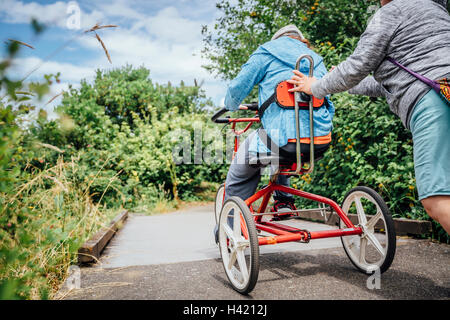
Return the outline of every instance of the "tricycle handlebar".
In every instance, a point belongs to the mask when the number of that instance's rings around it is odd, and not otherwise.
[[[226,108],[223,108],[218,111],[212,116],[211,120],[216,123],[228,123],[228,119],[219,119],[219,117],[220,117],[228,111]]]
[[[220,118],[222,115],[229,111],[225,108],[222,108],[214,114],[211,118],[212,121],[219,124],[229,123],[229,118]],[[258,111],[258,103],[256,102],[252,102],[254,103],[247,104],[243,104],[239,106],[239,110],[243,110]]]
[[[246,104],[242,104],[240,107],[241,110],[247,110],[254,111],[258,111],[258,103],[256,102],[252,102],[254,103]],[[245,108],[242,108],[243,107]]]

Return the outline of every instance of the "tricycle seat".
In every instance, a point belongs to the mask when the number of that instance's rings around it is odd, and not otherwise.
[[[296,148],[295,143],[291,142],[279,149],[284,153],[280,155],[274,153],[262,154],[258,154],[250,155],[249,164],[253,166],[257,166],[278,165],[281,167],[281,170],[286,169],[291,169],[295,166],[297,161],[296,156]],[[314,149],[314,160],[320,160],[329,147],[329,144],[325,144],[323,145],[315,145]],[[301,143],[301,154],[302,160],[310,160],[309,151],[310,145]],[[305,164],[310,161],[306,161],[302,163]]]

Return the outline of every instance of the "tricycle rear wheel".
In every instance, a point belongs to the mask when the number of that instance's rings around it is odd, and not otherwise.
[[[386,271],[391,265],[393,261],[396,249],[396,234],[393,220],[389,209],[383,199],[377,192],[370,188],[362,186],[358,186],[349,191],[345,197],[342,206],[342,210],[347,214],[356,212],[358,221],[356,225],[363,229],[363,233],[360,235],[347,236],[341,237],[342,244],[347,255],[356,268],[360,271],[368,274],[372,274],[378,270],[382,273]],[[346,227],[343,221],[340,219],[340,228],[342,229]]]

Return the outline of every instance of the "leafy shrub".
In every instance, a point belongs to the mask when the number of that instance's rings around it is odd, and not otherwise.
[[[81,243],[100,228],[108,223],[116,208],[109,210],[100,207],[101,201],[93,202],[88,186],[96,183],[96,175],[85,181],[80,181],[81,169],[76,162],[79,157],[74,156],[65,161],[62,155],[64,151],[48,143],[62,144],[70,130],[70,121],[65,117],[57,121],[47,122],[45,111],[40,110],[35,118],[31,112],[36,109],[31,97],[41,98],[48,91],[51,83],[58,80],[59,75],[46,75],[43,82],[35,82],[25,83],[8,79],[7,71],[19,51],[18,42],[13,41],[7,45],[7,54],[4,60],[0,62],[0,90],[3,94],[0,103],[0,299],[44,299],[51,298],[66,275],[68,266],[76,261],[76,252]],[[40,25],[35,21],[33,26],[41,30]],[[103,194],[108,191],[107,187],[102,190]]]
[[[45,112],[40,111],[35,121],[28,126],[21,125],[22,118],[15,98],[9,106],[0,105],[1,170],[0,181],[1,210],[0,221],[0,298],[51,298],[66,273],[69,265],[76,262],[76,250],[87,238],[108,222],[117,209],[124,207],[150,212],[176,206],[177,200],[199,200],[199,193],[213,190],[218,175],[223,174],[223,165],[217,164],[211,168],[195,163],[195,154],[188,153],[189,162],[176,165],[172,155],[173,150],[184,134],[190,150],[196,149],[196,128],[203,127],[199,138],[208,146],[217,138],[203,125],[210,123],[208,114],[200,110],[210,103],[198,86],[178,86],[153,84],[148,77],[149,71],[143,68],[133,69],[130,65],[108,72],[99,71],[93,85],[83,81],[80,89],[70,89],[57,109],[61,117],[55,120],[48,120]]]
[[[279,0],[275,1],[257,0],[241,0],[237,1],[221,1],[216,4],[217,8],[224,13],[218,18],[212,30],[205,25],[202,30],[204,42],[203,56],[211,62],[204,67],[224,79],[231,79],[239,73],[240,68],[247,60],[250,54],[261,44],[270,40],[275,31],[288,24],[295,24],[313,44],[317,41],[330,44],[335,46],[352,38],[359,37],[364,30],[368,19],[373,13],[375,2],[361,0],[353,1],[350,6],[347,0],[301,0],[293,1]]]
[[[213,128],[206,113],[201,110],[211,103],[198,86],[186,86],[182,83],[178,86],[153,84],[149,77],[149,71],[143,67],[134,69],[129,65],[106,73],[99,71],[93,85],[83,81],[80,89],[71,89],[56,110],[72,121],[73,129],[59,140],[52,142],[67,151],[65,155],[66,159],[75,155],[83,154],[78,164],[84,168],[83,174],[88,174],[102,166],[105,180],[97,179],[97,184],[91,185],[90,189],[95,201],[105,188],[105,184],[111,176],[117,175],[117,180],[105,197],[106,204],[132,207],[144,198],[150,201],[159,197],[158,190],[162,187],[169,198],[186,200],[194,198],[199,185],[205,181],[212,181],[210,168],[194,165],[194,154],[189,156],[191,163],[176,165],[171,154],[180,137],[175,137],[176,132],[187,133],[190,150],[194,150],[194,127]],[[40,128],[36,134],[41,138],[48,136],[45,132],[55,129],[55,121],[50,121]],[[207,138],[205,134],[201,139],[206,146],[211,143],[213,137]]]

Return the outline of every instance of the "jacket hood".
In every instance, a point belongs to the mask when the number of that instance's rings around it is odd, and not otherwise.
[[[290,38],[285,36],[268,42],[262,45],[256,50],[254,54],[269,54],[281,61],[285,64],[294,70],[298,58],[303,54],[307,54],[311,55],[314,61],[315,66],[322,62],[322,57],[317,54],[313,51],[307,47],[307,45],[300,41],[295,39]],[[307,67],[306,63],[309,64],[305,58],[301,65],[301,70]]]

